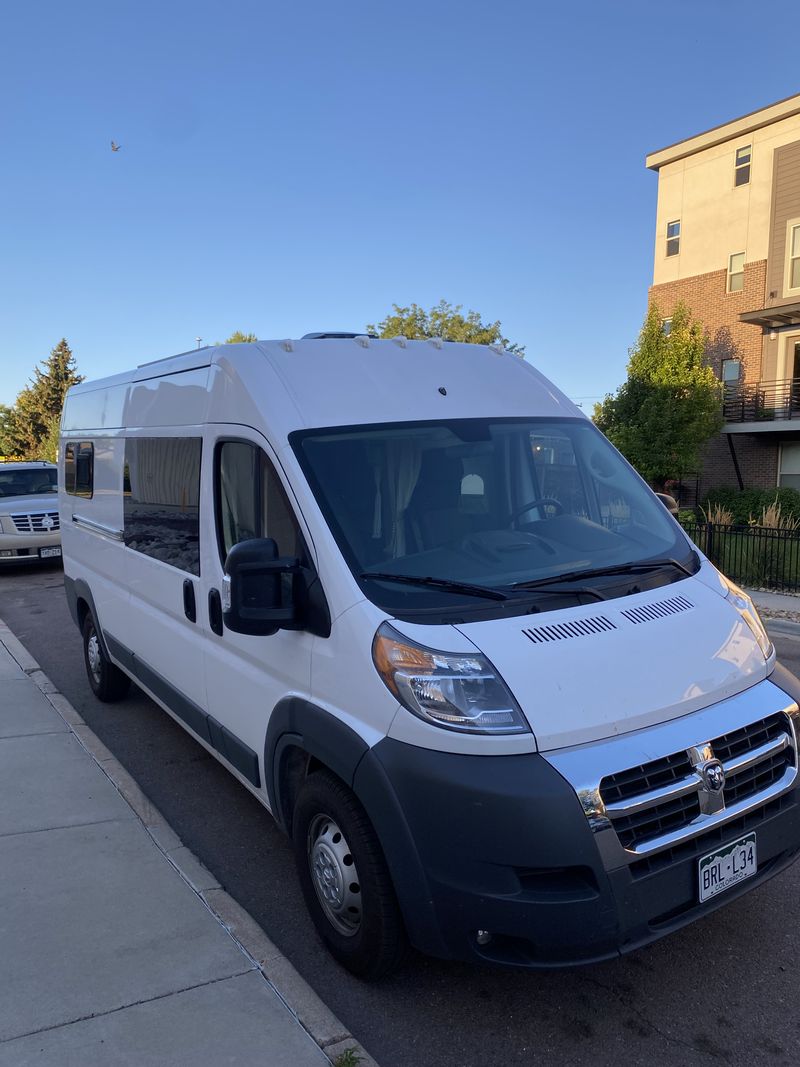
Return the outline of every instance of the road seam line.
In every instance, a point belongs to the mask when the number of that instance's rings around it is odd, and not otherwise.
[[[138,1006],[157,1002],[181,994],[213,985],[252,973],[252,968],[248,968],[242,971],[238,971],[226,976],[222,976],[172,991],[128,1003],[103,1011],[92,1013],[62,1022],[7,1038],[0,1039],[0,1045],[36,1036],[95,1019],[100,1019]]]
[[[34,834],[44,833],[67,830],[79,829],[92,826],[106,825],[113,822],[116,822],[126,826],[130,824],[130,820],[125,818],[115,817],[111,818],[79,823],[58,825],[50,827],[34,828],[23,830],[7,832],[0,832],[0,840],[18,836],[28,836]]]

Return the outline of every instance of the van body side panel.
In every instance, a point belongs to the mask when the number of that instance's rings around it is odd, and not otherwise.
[[[91,591],[97,621],[102,629],[112,632],[124,631],[129,621],[129,593],[125,555],[122,544],[122,466],[124,451],[124,441],[119,431],[80,430],[66,433],[61,441],[87,441],[92,443],[94,451],[93,491],[91,497],[69,495],[64,491],[63,466],[64,447],[60,448],[59,502],[65,575],[74,579],[81,579]]]
[[[209,624],[208,597],[211,591],[222,589],[224,569],[217,532],[215,456],[218,444],[225,441],[245,442],[264,452],[280,477],[280,471],[271,449],[261,435],[248,426],[210,424],[204,431],[201,489],[201,572],[198,584],[198,637],[202,634],[203,668],[209,714],[249,749],[263,757],[265,738],[271,710],[283,699],[294,694],[306,697],[310,693],[312,650],[315,638],[307,632],[281,629],[269,636],[255,636],[236,633],[225,627],[222,634],[213,633]],[[265,778],[266,768],[262,768],[261,781]]]
[[[130,598],[130,610],[122,628],[112,634],[153,671],[202,710],[207,710],[203,657],[203,643],[196,623],[187,618],[184,608],[184,582],[198,584],[199,576],[183,566],[179,525],[192,507],[198,508],[196,474],[182,469],[184,443],[195,439],[201,449],[202,427],[189,425],[165,429],[146,427],[127,431],[127,457],[138,462],[130,467],[130,499],[146,500],[145,508],[151,508],[164,528],[148,519],[149,512],[145,510],[142,520],[125,515],[125,545],[122,549],[125,558]],[[164,550],[164,538],[175,539],[176,548],[162,552],[167,558],[175,558],[176,565],[150,554]],[[169,449],[174,440],[176,461],[174,469],[158,461],[162,444],[166,457],[174,454]],[[162,382],[160,386],[169,390],[171,384]],[[188,550],[192,555],[198,550],[190,545]],[[141,383],[136,388],[141,389],[152,383]],[[148,396],[156,404],[153,390]],[[178,525],[178,534],[171,528]]]

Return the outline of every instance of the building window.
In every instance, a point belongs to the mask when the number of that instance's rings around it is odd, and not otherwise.
[[[124,543],[129,548],[194,575],[200,575],[199,532],[199,510],[201,438],[128,438],[125,444],[125,462],[123,480]]]
[[[800,442],[784,443],[780,451],[780,464],[778,482],[780,487],[786,487],[800,490]]]
[[[89,442],[68,442],[65,448],[64,459],[64,486],[66,493],[86,498],[91,498],[93,494],[93,478],[94,456],[93,444]]]
[[[749,145],[736,150],[735,163],[735,186],[738,187],[750,183],[751,155],[751,146]]]
[[[741,375],[741,362],[737,359],[724,359],[721,365],[721,379],[726,387],[730,387],[735,386],[739,382]]]
[[[744,285],[744,272],[745,252],[730,255],[729,259],[728,270],[727,291],[730,293],[743,291]]]
[[[664,336],[669,336],[671,332],[672,324],[672,318],[665,318],[662,323],[662,331]]]
[[[787,236],[787,266],[786,289],[791,290],[800,289],[800,222],[789,222]]]
[[[681,225],[680,220],[675,220],[667,223],[667,227],[666,234],[667,238],[666,243],[666,253],[667,257],[674,256],[680,253],[680,231]]]

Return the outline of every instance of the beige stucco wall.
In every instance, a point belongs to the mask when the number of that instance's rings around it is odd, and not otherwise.
[[[735,134],[727,140],[660,166],[659,177],[653,284],[657,285],[726,268],[731,253],[746,252],[746,262],[767,259],[769,249],[773,154],[776,148],[800,140],[800,114],[795,114],[764,127]],[[748,185],[734,187],[734,164],[736,148],[752,145],[751,178]],[[666,257],[666,223],[677,219],[681,220],[681,252],[675,257]]]

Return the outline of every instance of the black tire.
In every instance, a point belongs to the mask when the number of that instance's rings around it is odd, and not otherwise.
[[[94,694],[100,701],[110,703],[116,702],[123,698],[127,692],[130,684],[130,678],[109,661],[103,649],[91,612],[87,612],[83,625],[83,637],[84,659],[88,680]]]
[[[350,972],[360,977],[375,979],[387,974],[401,962],[407,947],[405,930],[382,849],[367,815],[357,798],[336,776],[324,770],[310,774],[300,789],[293,813],[292,824],[295,857],[304,898],[318,932],[334,958]],[[349,883],[340,877],[345,873],[351,878]],[[323,899],[324,892],[330,892],[327,904]]]

